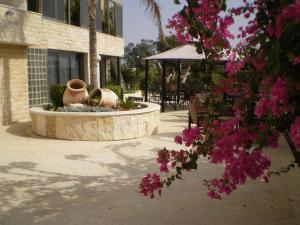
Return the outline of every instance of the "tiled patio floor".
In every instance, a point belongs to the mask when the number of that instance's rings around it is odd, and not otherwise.
[[[267,184],[259,181],[240,187],[238,191],[220,201],[216,200],[211,200],[206,197],[206,190],[202,183],[202,179],[220,176],[221,166],[211,166],[205,159],[201,160],[200,167],[198,171],[186,175],[184,181],[175,183],[170,189],[164,189],[162,198],[151,200],[141,196],[138,192],[138,186],[140,177],[150,171],[156,170],[155,158],[157,149],[165,146],[174,148],[178,147],[173,142],[173,137],[187,125],[187,111],[180,112],[169,112],[161,115],[161,133],[155,137],[132,140],[113,142],[77,142],[45,139],[33,135],[30,128],[30,123],[15,124],[10,127],[0,127],[0,225],[87,225],[91,224],[104,225],[237,225],[300,225],[300,168],[295,169],[287,175],[280,177],[275,177]],[[273,159],[273,167],[278,169],[291,161],[292,156],[283,140],[279,150],[267,151]]]

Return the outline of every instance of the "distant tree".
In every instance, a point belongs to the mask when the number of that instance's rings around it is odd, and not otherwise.
[[[157,51],[159,52],[163,52],[173,48],[180,45],[182,43],[179,43],[175,35],[170,35],[172,36],[166,36],[164,39],[164,41],[159,40],[157,43]]]
[[[152,55],[156,53],[156,42],[152,40],[148,40],[143,39],[138,44],[130,43],[125,47],[125,62],[123,66],[122,72],[125,83],[130,84],[131,89],[138,89],[142,88],[144,78],[145,62],[144,58]],[[154,65],[150,64],[149,73],[150,81],[149,83],[153,82],[157,79],[159,72]]]
[[[156,42],[152,40],[148,40],[142,39],[140,43],[135,44],[133,43],[129,43],[125,48],[125,53],[124,57],[127,64],[129,66],[133,68],[137,68],[142,69],[144,68],[144,64],[143,59],[156,53]]]

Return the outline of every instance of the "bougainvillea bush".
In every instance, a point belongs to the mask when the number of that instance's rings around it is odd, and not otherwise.
[[[215,62],[226,58],[225,72],[227,77],[222,79],[218,85],[211,84],[211,99],[224,94],[234,96],[234,114],[225,120],[212,116],[202,121],[201,127],[186,129],[173,140],[183,148],[178,151],[164,148],[158,152],[157,162],[162,173],[168,173],[167,178],[163,179],[156,173],[150,173],[141,179],[140,192],[146,196],[154,197],[156,193],[161,194],[163,187],[172,184],[174,180],[182,178],[183,172],[197,169],[197,161],[200,156],[207,157],[212,164],[224,164],[224,170],[221,177],[203,181],[208,189],[208,197],[220,199],[223,194],[230,194],[240,185],[245,184],[248,178],[254,180],[263,178],[267,182],[274,172],[270,172],[271,160],[263,152],[265,147],[277,149],[280,134],[286,138],[295,156],[295,162],[299,164],[299,153],[295,150],[300,147],[300,0],[273,0],[237,1],[240,5],[229,8],[229,1],[223,0],[187,0],[183,9],[169,20],[169,26],[176,34],[179,41],[184,42],[194,41],[199,54],[205,53],[206,73],[212,74]],[[248,22],[238,28],[239,32],[235,37],[230,31],[230,27],[242,17]],[[280,172],[287,172],[294,165],[293,162]],[[233,48],[230,44],[234,38],[239,41]],[[215,111],[211,115],[218,115],[217,108],[212,107]]]

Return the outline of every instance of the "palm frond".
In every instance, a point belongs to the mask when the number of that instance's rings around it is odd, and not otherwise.
[[[147,11],[149,13],[153,20],[155,24],[158,28],[159,36],[160,40],[164,43],[165,41],[164,34],[162,26],[161,15],[160,7],[156,0],[140,0],[140,4],[144,5],[145,7],[145,11]]]

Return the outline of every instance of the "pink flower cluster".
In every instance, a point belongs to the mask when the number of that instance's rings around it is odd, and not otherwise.
[[[185,17],[179,14],[174,15],[169,21],[168,28],[172,28],[176,33],[178,41],[183,42],[188,42],[194,40],[202,40],[203,44],[206,49],[215,48],[216,46],[220,46],[225,49],[230,47],[228,39],[233,39],[234,37],[229,30],[229,27],[234,23],[234,19],[231,15],[227,15],[223,17],[219,14],[222,10],[221,3],[219,0],[209,0],[211,1],[203,0],[199,0],[197,3],[197,7],[191,9],[186,6],[184,12],[187,15],[193,13],[195,20],[202,24],[205,30],[209,32],[214,35],[209,35],[205,32],[198,33],[198,36],[192,35],[189,32],[189,25]]]
[[[176,136],[174,140],[176,142],[174,143],[180,144],[184,143],[187,147],[191,146],[192,144],[198,141],[203,141],[204,139],[204,138],[201,134],[200,136],[201,128],[197,127],[194,128],[188,129],[184,129],[182,132],[182,136]]]
[[[291,127],[291,129],[290,134],[294,143],[297,148],[300,148],[300,117],[297,117]]]
[[[293,65],[295,65],[300,64],[300,56],[296,56],[298,57],[294,57],[293,60]]]
[[[255,128],[251,130],[243,126],[242,121],[236,118],[234,118],[221,123],[217,122],[214,123],[215,128],[210,128],[210,131],[214,137],[214,147],[209,153],[209,157],[212,163],[216,164],[223,163],[225,164],[225,168],[222,179],[213,179],[205,182],[205,185],[208,187],[209,191],[208,195],[212,198],[220,198],[220,193],[230,194],[240,184],[244,184],[248,176],[249,177],[254,180],[264,175],[265,170],[269,168],[271,164],[269,159],[261,154],[262,150],[254,146],[252,151],[251,146],[258,141],[259,137]],[[274,135],[270,135],[270,137],[275,139],[274,141],[278,140],[278,136]],[[269,144],[272,145],[271,139]]]
[[[176,151],[175,150],[169,151],[165,149],[158,151],[158,155],[157,162],[160,166],[160,171],[163,172],[168,173],[169,171],[168,164],[170,163],[172,168],[174,168],[177,164],[178,163],[182,163],[180,164],[187,162],[188,156],[187,151],[182,150]]]
[[[298,23],[300,22],[300,0],[296,0],[294,4],[289,5],[282,8],[280,14],[276,18],[275,27],[272,29],[270,24],[269,31],[270,36],[275,35],[276,38],[280,38],[280,37],[282,33],[282,29],[286,23],[292,21]]]
[[[226,72],[228,77],[232,77],[232,76],[240,71],[245,65],[245,60],[239,60],[233,59],[235,60],[229,60],[226,64],[224,71]]]
[[[152,198],[154,198],[154,192],[157,191],[159,195],[161,195],[161,191],[162,185],[160,178],[160,176],[155,173],[151,174],[148,174],[142,178],[140,186],[140,193],[141,193],[145,196],[149,196]]]
[[[258,118],[262,118],[263,116],[268,114],[270,111],[274,117],[278,118],[286,112],[291,111],[290,107],[287,106],[288,102],[288,92],[287,85],[285,79],[278,77],[276,81],[270,91],[265,91],[269,89],[264,87],[266,83],[267,82],[263,81],[260,90],[262,90],[260,94],[260,98],[258,102],[257,103],[255,110],[255,114]],[[272,85],[270,82],[269,84],[266,84],[270,87]]]
[[[232,191],[236,189],[238,184],[243,184],[246,182],[247,176],[254,180],[265,175],[265,171],[269,168],[271,164],[270,159],[265,156],[263,156],[260,149],[254,149],[251,153],[242,150],[237,152],[234,157],[234,160],[229,161],[225,165],[225,170],[222,179],[217,179],[205,180],[204,184],[208,187],[209,193],[208,191],[208,196],[212,198],[219,199],[221,198],[220,195],[222,193],[229,195]]]
[[[257,132],[252,132],[245,128],[246,127],[241,127],[240,121],[235,118],[226,121],[219,124],[215,127],[210,129],[210,131],[213,135],[215,144],[213,148],[209,153],[210,158],[211,162],[215,164],[220,163],[232,163],[235,159],[236,155],[242,151],[246,151],[252,142],[256,141],[258,138]]]
[[[158,154],[157,163],[160,164],[160,171],[163,172],[167,173],[169,172],[168,168],[168,164],[170,159],[170,155],[169,151],[168,151],[165,149],[158,151]]]

